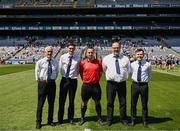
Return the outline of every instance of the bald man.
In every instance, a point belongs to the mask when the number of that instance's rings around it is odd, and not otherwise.
[[[48,102],[48,117],[47,124],[52,126],[56,125],[53,122],[54,103],[55,99],[56,89],[56,85],[55,81],[57,77],[58,73],[58,62],[53,57],[52,59],[53,49],[51,46],[49,46],[45,48],[45,57],[37,61],[35,68],[35,77],[38,84],[38,102],[37,106],[36,123],[36,129],[39,129],[43,126],[41,125],[42,119],[42,112],[43,106],[47,96]]]
[[[120,53],[121,46],[120,48],[120,43],[116,42],[115,41],[112,45],[112,53],[104,57],[102,63],[104,72],[105,72],[107,82],[106,86],[107,96],[107,126],[110,126],[112,123],[113,119],[114,105],[114,101],[116,96],[116,92],[118,94],[118,98],[120,105],[119,110],[120,108],[120,120],[122,124],[126,126],[128,125],[126,113],[126,80],[128,79],[128,75],[130,70],[130,63],[129,58]]]

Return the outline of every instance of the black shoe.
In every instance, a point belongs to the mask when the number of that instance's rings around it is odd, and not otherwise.
[[[148,128],[147,122],[145,120],[143,123],[144,128]]]
[[[102,119],[98,119],[98,124],[101,126],[103,126],[103,122]]]
[[[36,125],[36,129],[41,129],[42,126],[41,123],[37,123]]]
[[[59,122],[55,125],[60,126],[62,125],[62,122]]]
[[[133,119],[131,122],[131,126],[134,126],[135,125],[135,121]]]
[[[52,122],[48,122],[47,124],[51,126],[55,126],[56,125]]]
[[[126,120],[122,120],[121,122],[124,126],[128,126],[128,121]]]
[[[111,121],[107,121],[106,125],[109,126],[111,126],[112,122]]]
[[[69,122],[71,125],[75,125],[76,124],[72,121],[74,120],[69,120]]]
[[[82,125],[86,122],[85,121],[83,117],[82,119],[81,117],[80,122],[79,124]]]

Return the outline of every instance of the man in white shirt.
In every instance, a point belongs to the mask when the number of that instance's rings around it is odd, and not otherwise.
[[[146,129],[147,128],[147,124],[148,110],[148,83],[150,79],[151,75],[151,64],[143,59],[144,55],[144,50],[142,49],[137,49],[135,52],[136,61],[135,61],[132,63],[131,64],[132,82],[131,89],[131,121],[132,119],[131,125],[134,126],[135,124],[136,114],[137,110],[136,108],[138,100],[139,95],[141,96],[142,108],[142,115],[143,125]]]
[[[57,77],[58,73],[58,62],[53,57],[52,59],[53,48],[50,46],[49,46],[45,48],[45,57],[37,61],[35,68],[35,76],[36,80],[38,83],[38,102],[37,106],[36,123],[36,128],[39,129],[43,126],[41,125],[42,119],[42,111],[44,103],[47,96],[48,102],[48,122],[47,124],[52,126],[56,125],[53,122],[54,103],[55,99],[56,89],[56,85],[55,81]]]
[[[72,42],[73,43],[69,43],[67,47],[68,49],[68,53],[64,54],[60,57],[59,64],[60,71],[62,78],[60,84],[59,103],[58,120],[58,124],[56,124],[60,126],[63,123],[64,109],[66,98],[68,93],[69,97],[69,101],[68,114],[68,120],[70,124],[74,124],[73,120],[74,118],[74,103],[77,86],[77,79],[79,72],[79,67],[80,57],[78,54],[74,54],[76,47],[76,45]]]
[[[120,53],[121,46],[120,48],[120,43],[116,42],[115,41],[112,45],[112,54],[110,54],[104,57],[102,63],[104,72],[105,72],[107,83],[106,87],[107,95],[107,125],[109,126],[111,125],[113,120],[114,104],[115,97],[117,92],[120,105],[119,110],[120,108],[120,120],[123,125],[127,126],[128,124],[126,112],[126,81],[128,78],[128,76],[130,68],[130,63],[129,58]]]

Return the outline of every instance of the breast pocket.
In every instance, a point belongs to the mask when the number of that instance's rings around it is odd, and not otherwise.
[[[52,65],[52,71],[56,71],[57,67],[57,65]]]
[[[68,63],[68,61],[64,59],[63,61],[62,59],[62,65],[63,65],[67,67]]]
[[[143,66],[142,71],[145,72],[148,70],[148,66],[144,65],[146,66]]]
[[[48,66],[49,65],[45,63],[44,62],[41,66],[42,69],[46,69]]]

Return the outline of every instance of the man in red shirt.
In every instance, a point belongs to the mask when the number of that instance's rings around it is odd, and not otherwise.
[[[87,104],[89,99],[92,97],[92,98],[95,102],[96,106],[96,110],[98,118],[98,122],[100,125],[104,125],[103,124],[101,116],[101,102],[100,104],[101,96],[101,88],[99,82],[101,76],[102,70],[102,65],[100,61],[96,59],[95,60],[94,53],[94,48],[90,47],[88,47],[86,51],[86,59],[82,60],[80,63],[80,72],[81,78],[83,82],[81,90],[81,96],[82,100],[81,109],[81,116],[80,125],[83,125],[85,121],[84,119],[85,113],[87,109]]]

